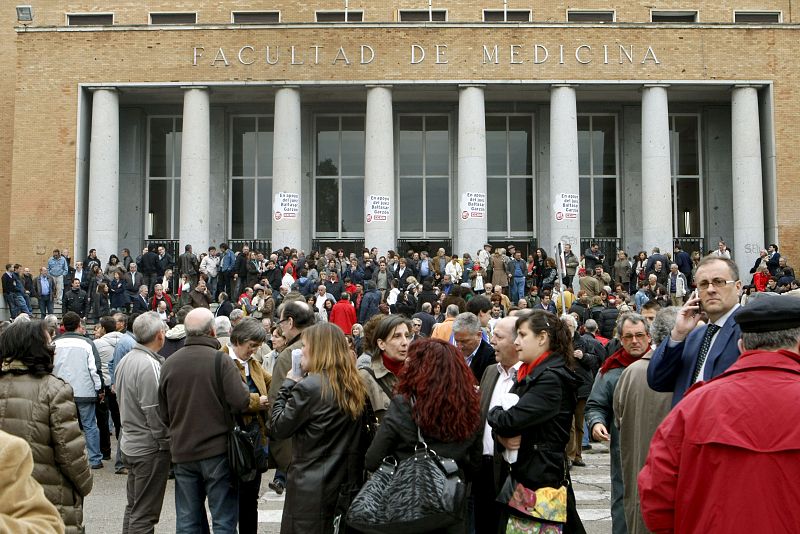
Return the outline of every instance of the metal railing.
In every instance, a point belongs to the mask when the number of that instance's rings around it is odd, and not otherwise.
[[[452,246],[452,239],[448,238],[438,239],[398,239],[396,251],[400,256],[407,256],[410,249],[416,252],[427,251],[430,257],[435,256],[439,248],[443,248],[448,255],[453,253]]]
[[[587,249],[593,244],[599,245],[599,252],[605,256],[603,262],[605,270],[610,270],[610,267],[613,266],[617,253],[622,248],[622,240],[619,238],[613,237],[604,237],[602,238],[582,238],[580,241],[580,251],[572,251],[579,255],[583,255],[586,249]]]
[[[503,239],[490,238],[488,242],[492,247],[493,252],[497,248],[504,248],[508,254],[509,245],[513,245],[515,249],[522,252],[523,259],[527,259],[528,255],[533,254],[538,247],[538,238],[534,237],[526,240],[514,239],[515,238]],[[549,251],[547,251],[548,256],[553,254]]]
[[[258,240],[236,239],[232,239],[228,241],[229,248],[237,253],[241,251],[244,246],[248,246],[249,250],[263,253],[265,256],[269,257],[269,254],[272,252],[270,240]]]
[[[149,248],[152,246],[158,247],[159,246],[163,246],[168,254],[170,254],[176,261],[181,252],[179,248],[179,240],[161,239],[150,239],[144,241],[144,246]]]
[[[355,253],[359,257],[361,257],[365,244],[365,239],[350,238],[336,239],[326,238],[312,239],[312,251],[318,251],[323,254],[326,248],[330,248],[335,251],[341,248],[347,256],[351,253]]]
[[[695,251],[699,252],[701,257],[705,256],[707,250],[705,247],[705,238],[699,237],[683,237],[675,239],[675,244],[680,244],[683,250],[691,255]]]

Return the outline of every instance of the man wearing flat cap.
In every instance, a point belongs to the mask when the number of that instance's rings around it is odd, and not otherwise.
[[[651,442],[648,458],[638,478],[642,516],[649,530],[655,532],[749,532],[794,533],[800,524],[800,478],[797,467],[800,462],[800,306],[794,297],[760,295],[742,308],[735,319],[742,332],[738,345],[742,355],[730,368],[716,378],[693,387],[660,425]]]
[[[736,264],[729,259],[717,257],[706,257],[699,264],[695,276],[696,290],[679,311],[671,333],[654,352],[647,374],[649,387],[658,392],[673,392],[672,405],[676,405],[693,384],[716,377],[726,370],[737,360],[739,353],[737,342],[740,336],[740,329],[734,318],[740,310],[739,293],[742,286]],[[708,324],[698,327],[702,312],[706,312]]]

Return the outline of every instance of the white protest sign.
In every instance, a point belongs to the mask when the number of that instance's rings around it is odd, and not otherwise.
[[[460,207],[461,217],[462,220],[475,219],[483,219],[486,215],[486,193],[481,193],[467,192],[462,194]]]
[[[553,209],[554,216],[556,221],[569,221],[578,220],[579,216],[579,194],[562,193],[557,194]]]
[[[274,220],[279,221],[283,219],[296,219],[299,217],[300,205],[300,193],[277,192],[274,197],[273,209],[274,211]]]
[[[369,224],[375,222],[384,222],[388,221],[391,214],[391,200],[389,196],[383,195],[368,195],[366,200],[365,217],[365,221]]]

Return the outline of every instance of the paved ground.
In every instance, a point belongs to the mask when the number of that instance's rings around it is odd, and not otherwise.
[[[579,512],[588,534],[607,534],[611,533],[610,504],[609,456],[604,445],[593,444],[594,450],[584,454],[585,468],[574,467],[571,472],[578,502]],[[95,534],[120,531],[122,518],[126,501],[125,486],[126,477],[113,474],[112,462],[105,462],[105,469],[95,471],[94,489],[86,501],[84,514],[87,534]],[[262,494],[259,507],[260,534],[279,534],[284,497],[277,495],[267,488],[267,481],[271,480],[272,472],[265,474],[262,484]],[[164,534],[175,532],[174,482],[169,480],[160,522],[155,533]]]

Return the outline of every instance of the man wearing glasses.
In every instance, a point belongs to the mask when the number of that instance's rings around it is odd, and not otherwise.
[[[737,360],[740,354],[737,344],[741,334],[740,326],[733,320],[739,309],[739,293],[742,286],[736,264],[728,258],[710,256],[700,261],[695,278],[697,290],[678,312],[675,325],[670,334],[654,352],[648,371],[648,385],[657,392],[673,392],[672,403],[673,407],[682,399],[689,388],[697,382],[714,378],[723,372]],[[707,315],[707,324],[698,328],[702,311]]]

